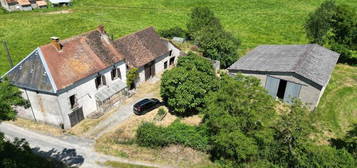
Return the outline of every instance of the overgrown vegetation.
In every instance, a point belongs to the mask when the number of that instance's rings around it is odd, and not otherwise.
[[[139,76],[138,72],[138,68],[131,68],[127,73],[127,86],[131,89],[135,88],[135,83]]]
[[[357,161],[354,157],[356,148],[354,143],[355,135],[351,134],[353,138],[348,136],[343,139],[334,140],[333,146],[328,145],[318,146],[310,137],[316,130],[313,123],[315,122],[313,115],[300,101],[296,100],[285,108],[280,109],[278,114],[276,110],[277,103],[260,85],[257,78],[240,75],[233,77],[222,75],[219,81],[218,90],[212,91],[204,99],[205,108],[199,109],[205,116],[202,124],[198,126],[189,126],[176,122],[167,127],[157,126],[151,123],[144,123],[137,131],[137,143],[143,146],[156,148],[166,146],[170,144],[180,144],[210,153],[212,159],[217,163],[223,167],[354,167]],[[195,144],[191,144],[194,140]]]
[[[169,108],[171,113],[181,116],[188,116],[193,115],[198,113],[199,109],[204,106],[204,97],[211,91],[215,90],[217,87],[217,80],[214,74],[212,65],[209,61],[202,57],[196,55],[191,53],[187,56],[179,58],[178,62],[177,67],[171,70],[165,71],[162,77],[161,82],[161,88],[160,93],[163,100]]]
[[[175,27],[167,29],[166,29],[159,31],[160,36],[171,39],[171,38],[176,37],[186,38],[187,34],[187,32],[181,28],[177,26],[175,26]]]
[[[339,62],[344,63],[353,64],[357,64],[357,58],[352,56],[353,52],[357,52],[357,15],[356,10],[346,5],[341,4],[337,6],[334,0],[327,0],[318,8],[313,12],[309,16],[305,24],[305,28],[307,35],[313,43],[317,43],[325,46],[341,54]]]
[[[206,130],[202,127],[189,126],[184,124],[177,120],[167,127],[156,126],[155,124],[151,123],[144,123],[138,128],[137,133],[137,143],[142,146],[149,147],[163,147],[167,146],[171,144],[180,144],[197,150],[204,151],[208,150],[208,140]]]
[[[193,9],[189,20],[187,24],[188,31],[189,33],[189,37],[194,40],[194,41],[202,50],[203,56],[211,59],[220,61],[222,68],[226,68],[235,62],[238,58],[238,46],[240,45],[240,41],[230,33],[224,30],[224,29],[220,22],[220,19],[215,16],[213,11],[206,7],[198,7]]]
[[[36,167],[40,168],[59,167],[66,167],[62,163],[58,162],[48,159],[43,158],[34,154],[28,143],[23,139],[16,139],[12,142],[5,139],[4,135],[0,132],[0,167],[9,168],[19,168]],[[14,120],[16,117],[16,111],[12,108],[15,106],[21,106],[28,107],[28,102],[24,100],[21,96],[21,91],[17,88],[13,86],[6,80],[2,80],[0,83],[0,122],[10,120]]]

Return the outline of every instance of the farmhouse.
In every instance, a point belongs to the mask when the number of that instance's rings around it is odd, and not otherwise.
[[[18,116],[55,125],[66,129],[72,127],[86,117],[90,116],[99,112],[102,113],[106,111],[115,104],[120,102],[125,99],[127,94],[126,79],[127,68],[133,65],[141,67],[149,63],[150,69],[144,74],[150,74],[150,77],[138,81],[139,83],[145,80],[164,70],[164,60],[168,60],[172,58],[176,59],[180,51],[168,41],[161,39],[152,27],[143,30],[124,37],[114,41],[106,33],[103,26],[99,26],[97,29],[71,38],[60,41],[57,37],[51,37],[51,43],[37,48],[13,68],[4,75],[9,79],[11,83],[20,88],[23,92],[23,97],[31,102],[31,108],[27,109],[20,107],[17,108]],[[138,55],[130,55],[134,53]]]
[[[271,96],[279,98],[285,102],[290,103],[293,98],[298,98],[312,109],[316,107],[329,81],[330,77],[339,57],[339,54],[330,50],[315,44],[308,44],[306,45],[261,45],[251,51],[228,68],[230,74],[234,74],[239,72],[248,75],[256,77],[261,80],[261,85],[266,88],[268,92]]]
[[[44,0],[0,0],[1,6],[8,11],[20,11],[18,10],[28,11],[37,8],[46,8],[47,6],[47,2]]]
[[[70,6],[72,4],[72,0],[49,0],[49,1],[52,5],[52,6],[56,7],[54,6]]]

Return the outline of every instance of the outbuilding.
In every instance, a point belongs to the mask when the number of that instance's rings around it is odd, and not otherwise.
[[[290,104],[294,98],[298,98],[312,110],[317,106],[322,95],[329,81],[332,72],[339,58],[339,54],[316,44],[307,44],[305,45],[262,45],[255,48],[228,68],[229,73],[233,75],[239,73],[256,77],[261,80],[261,85],[265,88],[271,96],[278,98]]]

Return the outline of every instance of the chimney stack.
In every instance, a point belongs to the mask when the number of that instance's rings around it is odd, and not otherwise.
[[[97,31],[101,33],[101,34],[105,34],[105,30],[104,25],[99,25],[97,29]]]
[[[55,47],[57,51],[61,51],[62,50],[62,46],[59,41],[59,38],[57,37],[51,37],[51,44]]]

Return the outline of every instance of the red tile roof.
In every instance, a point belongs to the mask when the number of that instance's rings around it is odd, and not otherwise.
[[[113,47],[112,42],[105,34],[101,34],[98,30],[94,30],[87,33],[68,39],[61,41],[63,47],[61,51],[57,51],[57,50],[52,44],[48,44],[40,47],[47,64],[57,88],[59,90],[71,85],[75,82],[97,72],[98,72],[124,59],[123,55],[120,53]]]

